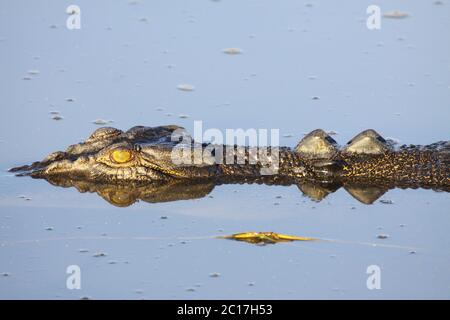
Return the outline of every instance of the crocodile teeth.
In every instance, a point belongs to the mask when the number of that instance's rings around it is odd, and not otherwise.
[[[295,151],[305,158],[314,159],[328,159],[332,157],[338,150],[337,146],[337,142],[321,129],[316,129],[305,136],[298,144],[295,148]]]
[[[360,133],[350,140],[341,152],[346,153],[371,154],[381,154],[385,152],[390,149],[390,148],[385,139],[380,136],[376,131],[372,129],[368,129]]]

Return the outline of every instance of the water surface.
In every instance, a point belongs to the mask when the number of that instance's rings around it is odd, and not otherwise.
[[[279,128],[283,145],[294,146],[304,133],[319,128],[338,132],[334,138],[342,144],[364,129],[372,128],[403,143],[424,144],[448,139],[450,111],[450,44],[448,40],[450,1],[436,6],[433,1],[377,1],[383,12],[398,10],[411,14],[406,19],[383,19],[380,31],[366,29],[366,8],[372,1],[348,1],[344,4],[325,1],[209,1],[95,2],[76,0],[82,11],[82,29],[67,30],[65,9],[73,1],[2,1],[0,7],[0,83],[2,102],[0,109],[0,145],[2,149],[0,185],[0,284],[1,299],[32,298],[194,298],[340,298],[450,298],[449,194],[427,190],[391,190],[380,199],[392,200],[393,204],[377,202],[369,206],[358,202],[342,189],[318,203],[303,196],[296,186],[218,185],[205,198],[163,203],[139,202],[125,208],[114,207],[95,194],[54,187],[44,181],[14,177],[5,171],[13,166],[42,159],[45,155],[86,138],[98,125],[91,123],[97,119],[113,120],[112,125],[125,129],[139,124],[151,126],[176,123],[192,130],[194,120],[202,120],[205,128]],[[261,246],[218,239],[213,236],[245,231],[274,231],[289,234],[341,240],[337,242],[300,242]],[[82,270],[82,290],[66,289],[66,267],[77,264]],[[378,265],[382,271],[381,290],[367,290],[367,266]],[[243,53],[234,55],[222,53],[225,48],[240,48]],[[194,86],[193,92],[176,89],[182,83]],[[49,112],[57,110],[64,119],[56,121]],[[388,239],[377,239],[378,234],[388,234]]]

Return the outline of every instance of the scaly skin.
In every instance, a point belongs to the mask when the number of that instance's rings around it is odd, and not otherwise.
[[[315,198],[322,198],[321,194],[327,194],[343,186],[356,197],[365,197],[361,187],[374,186],[383,192],[393,187],[412,188],[419,187],[450,191],[450,143],[444,141],[425,146],[405,146],[395,149],[373,130],[367,130],[355,137],[342,149],[338,148],[335,141],[321,130],[315,130],[308,135],[293,149],[280,146],[278,154],[276,149],[269,149],[265,152],[274,160],[279,153],[279,165],[272,174],[267,175],[267,170],[271,163],[265,164],[260,157],[255,157],[254,149],[234,146],[226,146],[224,154],[210,152],[214,146],[210,145],[195,145],[203,152],[209,149],[208,155],[214,155],[216,162],[202,159],[194,164],[178,165],[172,159],[172,152],[175,146],[180,147],[179,142],[187,137],[183,129],[177,126],[145,127],[138,126],[125,132],[112,128],[99,128],[85,141],[68,147],[66,151],[53,153],[43,160],[27,166],[12,168],[10,171],[23,175],[46,179],[50,182],[58,185],[69,186],[89,185],[98,192],[99,186],[121,185],[141,190],[133,200],[141,198],[142,189],[140,185],[152,183],[162,190],[164,185],[171,186],[202,185],[198,194],[203,194],[205,190],[211,190],[214,185],[228,183],[258,183],[287,185],[296,184],[303,191]],[[233,158],[239,155],[243,156],[241,164],[226,162],[227,156]],[[183,188],[176,187],[182,199]],[[189,191],[184,198],[191,198]],[[370,194],[378,194],[375,190]],[[371,201],[358,199],[364,202]]]

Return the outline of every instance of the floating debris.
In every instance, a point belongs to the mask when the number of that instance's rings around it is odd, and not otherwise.
[[[51,29],[57,29],[58,28],[57,25],[53,24],[49,26]]]
[[[81,253],[86,253],[90,251],[87,249],[81,248],[83,249],[79,249],[78,252]]]
[[[119,263],[115,260],[110,260],[109,262],[108,260],[108,264],[109,264],[113,265]]]
[[[386,199],[382,199],[378,201],[381,203],[386,204],[393,204],[395,203],[391,200]]]
[[[181,84],[177,86],[177,89],[181,91],[185,91],[188,92],[196,90],[194,89],[196,88],[192,85],[188,84]]]
[[[52,117],[52,119],[57,121],[62,120],[65,118],[63,117],[59,114],[54,114]]]
[[[26,72],[30,75],[36,75],[40,74],[40,71],[36,69],[32,69],[30,70],[29,70]]]
[[[336,131],[330,130],[332,131],[328,131],[327,134],[330,135],[336,135],[340,134]]]
[[[46,227],[45,230],[48,231],[52,231],[55,229],[52,227]]]
[[[189,118],[189,116],[184,114],[180,114],[178,117],[183,119],[188,118]]]
[[[73,98],[66,98],[66,102],[73,102],[76,100]]]
[[[92,298],[88,296],[84,296],[80,297],[80,300],[92,300]]]
[[[388,12],[383,14],[383,17],[393,19],[402,19],[406,18],[410,16],[408,13],[395,10],[395,11]]]
[[[255,286],[255,282],[248,282],[247,285],[250,286]]]
[[[235,55],[243,53],[243,51],[239,48],[232,47],[230,48],[226,48],[222,50],[223,53],[231,55]]]
[[[158,111],[162,111],[165,109],[161,107],[158,107],[154,110]]]
[[[196,291],[195,288],[187,288],[186,291],[189,292],[195,292]]]
[[[99,125],[104,125],[109,124],[115,122],[112,120],[97,119],[91,122],[94,124]]]
[[[226,236],[218,236],[218,238],[235,240],[237,241],[241,241],[253,244],[274,244],[280,242],[303,241],[309,241],[316,240],[315,238],[305,237],[300,237],[280,234],[273,232],[245,232],[243,233],[239,233]]]
[[[161,219],[165,220],[169,218],[166,216],[161,216],[160,219]]]
[[[213,278],[217,278],[221,276],[221,274],[217,272],[214,272],[210,274],[209,277]]]
[[[7,272],[4,272],[2,273],[1,274],[2,277],[7,277],[11,276],[11,273]]]
[[[56,115],[61,113],[58,111],[50,111],[49,113],[53,115]]]
[[[288,138],[294,137],[293,136],[293,135],[289,133],[288,134],[284,134],[283,137]]]
[[[381,234],[377,235],[377,238],[380,239],[385,239],[389,238],[389,235],[385,234]]]
[[[314,96],[313,95],[312,100],[318,100],[321,99],[317,96]]]
[[[139,19],[139,23],[140,22],[148,23],[149,20],[147,19],[149,18],[143,17]]]
[[[103,257],[107,256],[107,254],[103,252],[100,252],[96,253],[92,256],[95,257]]]
[[[24,80],[32,80],[32,77],[28,76],[25,76],[21,79]]]

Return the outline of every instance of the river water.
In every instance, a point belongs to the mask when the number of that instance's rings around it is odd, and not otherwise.
[[[364,129],[371,128],[402,143],[425,144],[449,139],[450,97],[450,44],[448,40],[450,1],[348,1],[344,3],[325,1],[211,1],[75,1],[5,1],[0,3],[0,84],[2,100],[0,111],[0,169],[0,299],[77,299],[82,298],[169,299],[264,298],[271,299],[328,298],[333,299],[366,298],[450,298],[450,194],[428,190],[392,190],[370,205],[360,203],[342,188],[318,203],[302,195],[297,186],[219,185],[203,198],[160,203],[137,202],[127,207],[115,207],[94,193],[80,193],[74,188],[57,188],[44,181],[14,177],[6,169],[41,159],[46,155],[84,139],[99,126],[92,122],[98,119],[114,122],[108,124],[125,130],[135,125],[179,124],[192,131],[195,119],[203,122],[204,128],[253,128],[280,129],[280,144],[293,147],[304,134],[318,127],[338,133],[332,137],[342,144]],[[214,238],[242,231],[270,231],[336,241],[294,242],[260,246]],[[378,5],[383,13],[397,10],[410,14],[404,19],[382,18],[380,31],[366,28],[367,6]],[[81,30],[66,29],[66,8],[73,3],[81,8]],[[81,289],[67,289],[67,266],[78,265],[81,271]],[[381,289],[367,289],[367,267],[378,265]],[[240,54],[223,53],[225,48],[240,48]]]

